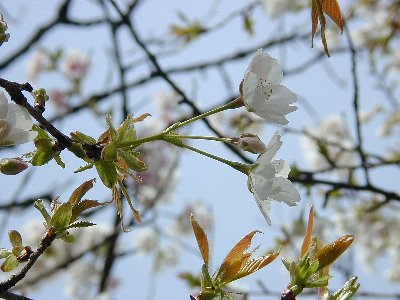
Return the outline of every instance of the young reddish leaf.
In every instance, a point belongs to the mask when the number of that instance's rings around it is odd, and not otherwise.
[[[117,209],[117,212],[119,216],[121,219],[121,227],[124,232],[128,232],[129,231],[125,229],[124,224],[123,210],[122,206],[122,202],[117,188],[115,185],[112,189],[112,197]]]
[[[200,251],[205,265],[208,266],[209,256],[209,250],[208,239],[206,234],[203,229],[199,224],[192,214],[190,216],[190,220],[197,242]]]
[[[242,264],[243,260],[248,260],[249,258],[248,253],[243,252],[248,249],[251,243],[253,237],[258,231],[256,230],[251,232],[241,239],[230,251],[227,255],[222,263],[217,275],[217,277],[221,283],[228,283],[232,281],[235,277],[239,271]]]
[[[107,203],[101,203],[95,200],[83,200],[73,207],[72,212],[71,222],[73,222],[79,218],[82,213],[83,212],[88,209],[96,207],[105,205]]]
[[[324,12],[332,19],[342,32],[343,32],[343,22],[339,5],[338,6],[337,0],[323,0],[322,3],[322,7]]]
[[[339,4],[338,6],[337,0],[312,0],[311,7],[312,31],[312,46],[313,44],[313,39],[317,29],[319,22],[321,26],[321,37],[325,52],[328,57],[330,56],[326,39],[325,35],[326,25],[326,20],[324,14],[325,13],[332,19],[343,33],[343,22],[341,14]]]
[[[308,223],[306,233],[302,244],[301,253],[300,257],[302,257],[306,254],[310,247],[311,240],[313,228],[314,212],[313,206],[312,205],[309,212]]]
[[[123,183],[119,180],[118,181],[119,185],[122,192],[128,203],[132,213],[133,213],[135,220],[139,223],[141,223],[141,219],[139,211],[136,210],[133,205],[129,195]]]
[[[91,180],[86,181],[73,191],[68,201],[72,207],[79,203],[79,202],[82,198],[93,186],[95,182],[95,179],[91,179]]]
[[[354,240],[354,236],[352,235],[346,235],[344,236],[329,244],[328,244],[320,249],[318,251],[315,258],[318,259],[319,263],[318,270],[320,270],[333,263],[340,255],[344,253]]]
[[[138,117],[132,119],[131,121],[132,123],[136,123],[140,122],[144,120],[148,117],[152,115],[149,113],[145,113],[143,114]]]
[[[249,275],[261,269],[273,261],[279,255],[279,251],[277,251],[277,252],[262,256],[256,259],[246,260],[245,264],[242,264],[239,271],[236,275],[231,281],[236,280]],[[248,253],[249,255],[250,257],[250,253]]]

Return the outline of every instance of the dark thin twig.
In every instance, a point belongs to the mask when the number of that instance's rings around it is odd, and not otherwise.
[[[10,96],[13,101],[19,105],[27,109],[30,115],[37,121],[57,140],[58,144],[57,150],[61,151],[62,150],[72,145],[72,140],[61,132],[55,127],[45,118],[42,116],[42,112],[34,107],[30,105],[26,98],[23,94],[22,91],[32,92],[33,88],[29,83],[21,84],[0,78],[0,86],[4,88]]]
[[[12,300],[31,300],[33,299],[24,296],[9,292],[2,292],[4,293],[0,293],[0,297],[1,299]]]
[[[367,185],[370,185],[370,181],[368,169],[368,163],[363,148],[363,139],[361,129],[361,124],[359,114],[360,110],[359,109],[359,88],[357,68],[357,63],[356,56],[357,54],[349,31],[346,22],[344,22],[344,31],[345,31],[349,46],[351,55],[352,74],[353,82],[353,99],[354,117],[356,122],[357,146],[357,150],[360,156],[364,172],[365,178]]]
[[[191,107],[195,114],[197,115],[201,114],[200,110],[197,107],[186,95],[175,83],[169,76],[161,67],[156,58],[141,40],[135,30],[131,20],[124,15],[116,4],[114,0],[110,0],[114,7],[129,29],[136,42],[142,49],[146,54],[148,58],[156,69],[156,70],[160,77],[164,79],[171,87],[174,90],[182,97],[181,103],[184,103]],[[241,153],[238,149],[233,146],[229,144],[225,144],[228,148],[245,162],[251,163],[251,160]],[[209,122],[206,118],[202,119],[202,120],[210,130],[218,136],[222,136]]]

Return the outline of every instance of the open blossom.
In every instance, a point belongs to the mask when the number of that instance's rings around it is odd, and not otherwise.
[[[247,110],[263,118],[267,121],[283,125],[289,124],[285,116],[291,112],[296,111],[298,107],[289,105],[296,101],[296,95],[286,87],[280,84],[283,78],[283,73],[278,61],[259,49],[256,53],[246,71],[241,86],[242,97]]]
[[[291,182],[287,178],[290,171],[290,167],[286,161],[282,160],[272,160],[276,153],[282,145],[281,138],[277,130],[268,145],[266,151],[259,156],[251,169],[248,180],[248,185],[255,198],[256,202],[269,225],[272,223],[269,216],[271,199],[276,201],[283,202],[290,206],[295,206],[296,202],[300,201],[300,196],[298,192]]]
[[[69,50],[63,58],[60,64],[61,71],[69,78],[73,80],[80,80],[85,77],[89,67],[90,63],[89,59],[87,55],[77,50]]]
[[[8,103],[7,99],[4,94],[0,91],[0,148],[6,146],[22,144],[34,139],[38,133],[36,132],[30,131],[33,124],[30,116],[26,109],[16,104],[12,103]]]

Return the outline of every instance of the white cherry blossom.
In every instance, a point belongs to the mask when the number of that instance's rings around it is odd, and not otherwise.
[[[256,202],[260,209],[268,224],[271,225],[271,221],[269,216],[271,199],[279,202],[283,202],[290,206],[295,206],[298,201],[300,201],[300,196],[298,192],[291,182],[287,178],[290,171],[290,167],[286,161],[282,160],[272,160],[276,153],[282,145],[281,136],[276,131],[268,145],[266,151],[259,156],[251,169],[248,180],[248,185],[255,198]]]
[[[296,101],[296,95],[286,87],[280,84],[283,78],[283,73],[278,61],[259,49],[254,56],[245,73],[241,86],[242,97],[247,110],[270,122],[285,125],[289,123],[285,116],[291,112],[296,111],[298,107],[289,105]]]
[[[0,91],[0,148],[6,146],[22,144],[34,139],[38,133],[36,132],[30,131],[33,124],[30,115],[26,109],[16,104],[12,103],[8,103],[7,99],[4,94]]]

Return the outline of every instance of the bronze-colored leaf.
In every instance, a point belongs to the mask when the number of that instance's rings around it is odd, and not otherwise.
[[[239,271],[233,279],[234,280],[236,280],[249,275],[261,269],[270,263],[277,258],[279,254],[279,250],[277,252],[262,256],[256,259],[247,260],[245,264],[241,266],[240,270]]]
[[[311,206],[309,213],[307,229],[305,235],[302,245],[301,250],[301,255],[299,256],[303,257],[308,251],[310,246],[313,228],[314,212],[313,206]]]
[[[330,56],[327,43],[325,34],[326,26],[326,21],[324,13],[325,13],[332,19],[343,33],[343,22],[341,14],[339,4],[338,6],[337,0],[312,0],[311,5],[312,32],[312,47],[313,45],[313,39],[318,27],[319,22],[321,26],[321,37],[322,43],[324,47],[324,51],[328,57]]]
[[[113,187],[112,188],[112,197],[117,209],[117,212],[119,216],[121,219],[121,227],[124,232],[128,232],[130,230],[126,230],[124,226],[123,210],[122,203],[118,190],[116,186],[115,186]]]
[[[103,203],[99,202],[96,200],[83,200],[73,207],[72,212],[71,222],[72,222],[78,219],[83,212],[88,209],[100,206],[106,205],[108,203]]]
[[[227,255],[222,263],[217,275],[218,280],[222,283],[228,283],[232,281],[235,277],[239,271],[241,266],[244,259],[247,261],[249,258],[246,252],[244,255],[244,251],[248,249],[251,243],[253,237],[258,231],[256,230],[251,232],[241,239],[230,251]]]
[[[354,236],[352,235],[346,235],[344,236],[329,244],[328,244],[320,249],[316,254],[316,259],[318,259],[319,263],[318,270],[320,270],[333,263],[340,255],[344,253],[354,240]]]
[[[118,180],[120,188],[125,198],[128,203],[132,213],[135,219],[138,223],[141,223],[141,219],[139,211],[134,208],[133,204],[129,195],[122,181]]]
[[[205,265],[208,266],[209,256],[209,250],[208,239],[206,234],[203,229],[194,217],[192,213],[190,216],[190,220],[196,239],[197,243]]]
[[[72,207],[79,202],[82,198],[93,186],[95,182],[95,179],[91,179],[91,180],[86,181],[73,191],[68,201]]]
[[[342,32],[343,32],[343,22],[339,5],[338,6],[337,0],[323,0],[322,3],[323,11],[332,19]]]
[[[149,113],[145,113],[143,114],[138,117],[132,119],[131,121],[132,125],[133,123],[137,123],[142,121],[148,117],[152,115]]]

